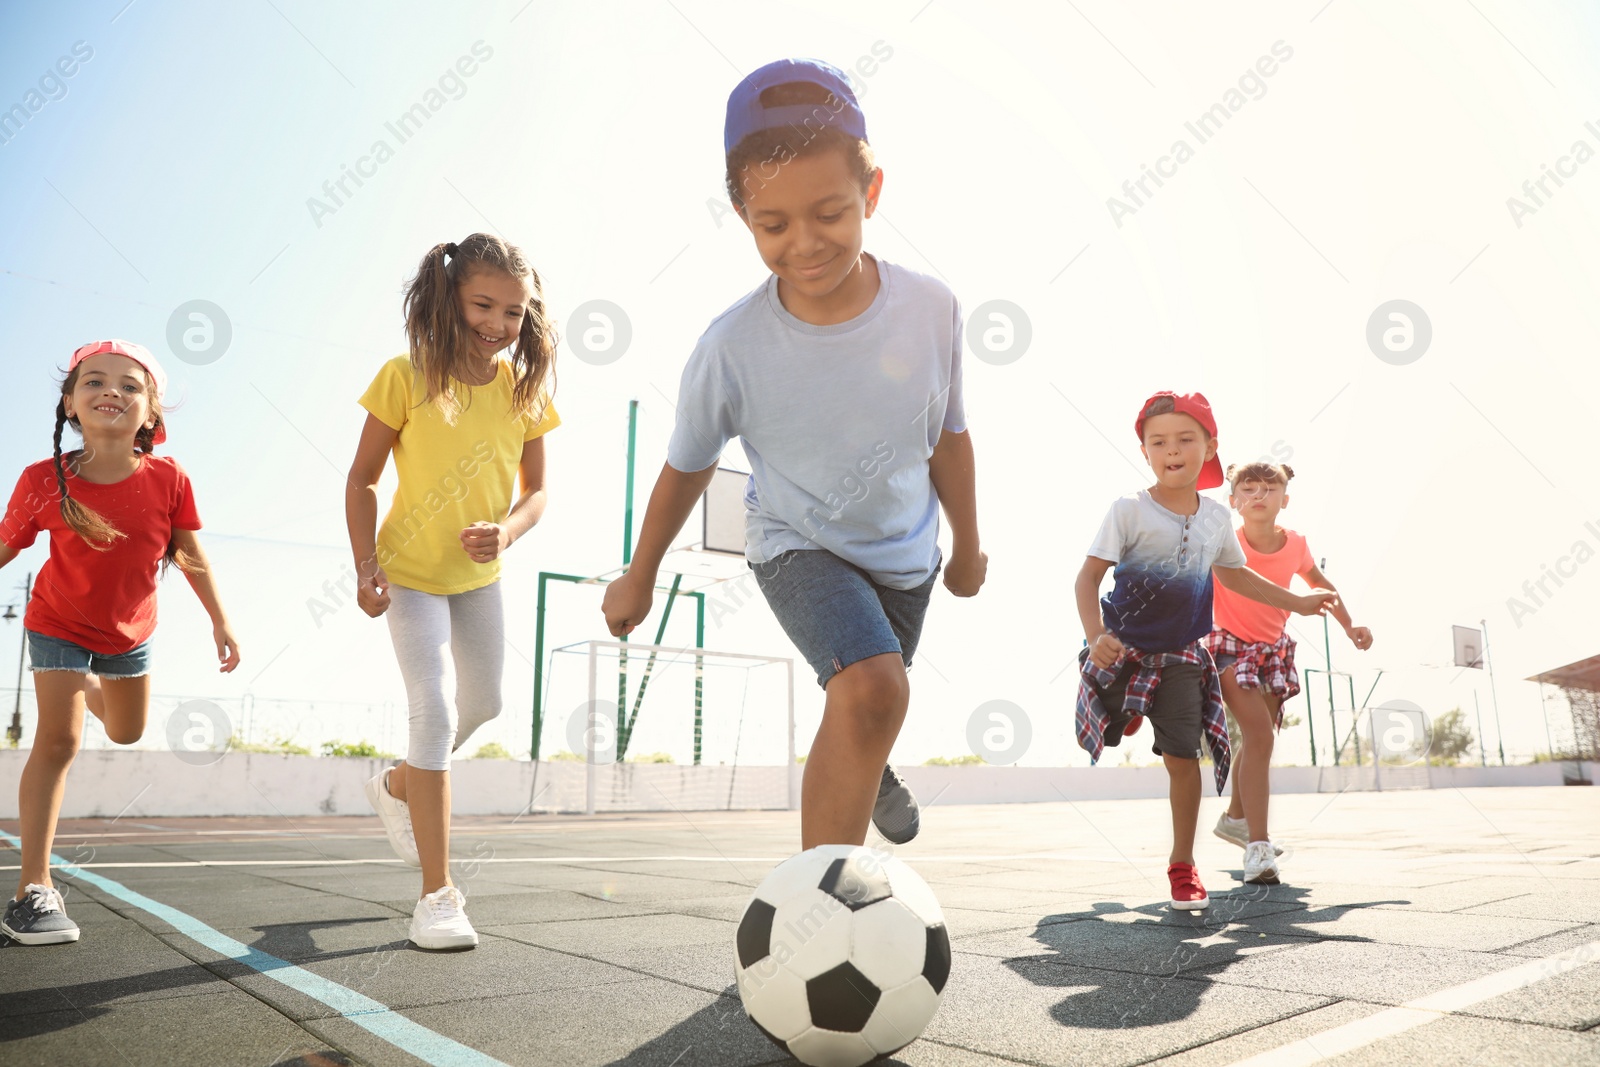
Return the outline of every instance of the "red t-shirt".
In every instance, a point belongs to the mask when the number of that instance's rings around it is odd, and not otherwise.
[[[1290,613],[1237,594],[1219,585],[1215,590],[1213,611],[1215,628],[1227,630],[1247,642],[1274,643],[1283,632]],[[1285,545],[1276,553],[1262,553],[1252,548],[1241,526],[1236,531],[1237,538],[1244,551],[1247,566],[1276,584],[1286,588],[1296,573],[1306,579],[1314,564],[1304,535],[1279,527],[1285,535]]]
[[[173,458],[144,454],[136,473],[114,484],[92,484],[67,472],[69,496],[95,511],[126,535],[104,552],[93,547],[67,525],[60,512],[60,495],[52,459],[28,466],[19,479],[0,526],[0,540],[16,551],[32,546],[40,530],[50,533],[50,554],[35,583],[23,623],[28,630],[67,641],[106,655],[126,653],[152,636],[156,624],[158,567],[175,529],[200,530],[190,478]]]

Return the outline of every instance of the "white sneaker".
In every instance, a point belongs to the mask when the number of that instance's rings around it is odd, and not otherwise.
[[[1270,842],[1264,841],[1248,842],[1244,856],[1244,882],[1251,884],[1261,884],[1272,885],[1279,884],[1279,872],[1273,847]]]
[[[433,893],[423,896],[415,906],[409,932],[410,940],[421,948],[433,950],[469,948],[478,945],[478,936],[464,913],[465,894],[455,886],[447,885]]]
[[[396,799],[388,790],[388,780],[393,768],[388,768],[365,784],[365,791],[369,802],[381,819],[394,852],[407,864],[413,867],[421,866],[407,803]]]
[[[1247,819],[1232,819],[1225,809],[1220,815],[1214,831],[1216,836],[1241,848],[1247,848],[1249,843]],[[1274,855],[1281,856],[1285,850],[1274,842],[1273,845]]]

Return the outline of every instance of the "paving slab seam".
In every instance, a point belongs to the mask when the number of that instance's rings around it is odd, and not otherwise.
[[[490,927],[480,932],[480,936],[487,936],[573,958],[596,963],[637,974],[644,978],[654,979],[742,1003],[737,993],[729,994],[727,990],[736,985],[731,974],[728,985],[720,989],[712,989],[685,981],[679,978],[647,971],[632,965],[521,939],[510,935],[490,932],[495,928]],[[693,916],[697,918],[707,918],[703,916]],[[730,972],[732,966],[730,957]]]
[[[1466,1007],[1520,989],[1588,964],[1600,962],[1600,940],[1540,959],[1529,960],[1517,966],[1415,998],[1372,1016],[1325,1030],[1310,1037],[1291,1042],[1232,1063],[1228,1067],[1299,1067],[1316,1063],[1453,1015],[1463,1015]],[[1542,1025],[1518,1019],[1518,1025]],[[1314,1041],[1321,1041],[1326,1048],[1319,1048]],[[1563,1028],[1544,1026],[1551,1031]]]
[[[189,939],[268,978],[324,1004],[379,1039],[437,1067],[508,1067],[506,1064],[417,1023],[380,1002],[229,937],[189,915],[92,872],[79,871],[68,876],[125,902],[164,922]],[[0,838],[20,848],[20,839],[0,830]],[[199,960],[173,945],[175,949],[209,972]],[[128,919],[155,937],[155,932],[136,919]],[[250,991],[229,980],[229,984],[250,995]],[[281,1016],[285,1015],[277,1008],[270,1009]],[[307,1028],[290,1020],[300,1030]],[[62,862],[52,854],[51,862]]]
[[[1124,1065],[1124,1067],[1140,1067],[1144,1064],[1157,1062],[1200,1049],[1219,1042],[1236,1038],[1264,1028],[1282,1024],[1300,1016],[1324,1010],[1342,1003],[1350,1002],[1343,998],[1333,997],[1323,1003],[1310,1005],[1303,1008],[1290,1010],[1284,1015],[1269,1019],[1180,1048],[1163,1051],[1148,1058]]]

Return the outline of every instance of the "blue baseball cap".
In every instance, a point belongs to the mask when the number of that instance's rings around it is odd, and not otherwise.
[[[724,137],[726,153],[751,133],[789,125],[802,126],[809,121],[831,126],[850,136],[866,141],[865,119],[845,72],[829,64],[813,59],[782,59],[763,66],[746,76],[735,88],[728,99]],[[760,99],[763,90],[797,81],[818,85],[832,95],[830,102],[764,107]]]

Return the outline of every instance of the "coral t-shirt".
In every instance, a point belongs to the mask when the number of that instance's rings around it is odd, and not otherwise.
[[[1214,595],[1214,619],[1216,628],[1226,630],[1245,641],[1272,643],[1283,633],[1290,612],[1267,605],[1233,592],[1219,585]],[[1248,567],[1280,586],[1287,587],[1296,573],[1308,581],[1313,562],[1305,536],[1280,527],[1285,536],[1284,546],[1275,553],[1262,553],[1251,547],[1242,527],[1235,532]]]
[[[95,653],[113,655],[128,652],[151,637],[156,625],[158,568],[175,529],[200,530],[191,481],[172,457],[142,454],[136,473],[116,483],[97,484],[67,473],[69,497],[98,513],[125,535],[103,551],[93,547],[67,525],[61,514],[59,489],[52,459],[29,465],[19,479],[0,525],[0,541],[18,552],[32,545],[41,530],[50,533],[50,553],[35,582],[23,622],[27,630],[79,644]]]

